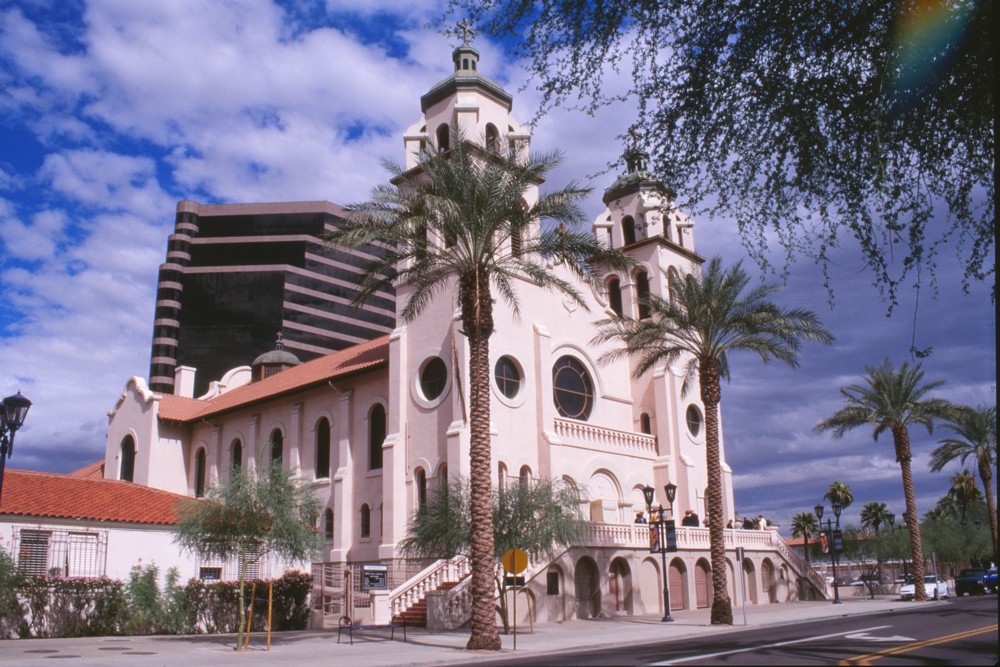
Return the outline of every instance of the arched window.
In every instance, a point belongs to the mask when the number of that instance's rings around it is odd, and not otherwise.
[[[520,468],[519,475],[519,483],[522,488],[526,488],[529,484],[531,479],[531,470],[529,466],[525,465]]]
[[[668,269],[668,293],[671,301],[676,301],[677,296],[675,287],[679,287],[680,277],[677,271],[673,266]]]
[[[510,240],[512,257],[520,257],[522,253],[523,243],[522,234],[520,228],[512,228]]]
[[[558,359],[553,367],[553,395],[555,406],[561,416],[574,419],[585,420],[590,416],[593,407],[594,397],[593,383],[589,374],[581,362],[571,356],[563,356]]]
[[[645,434],[652,434],[651,423],[650,416],[646,413],[642,413],[640,416],[640,431]]]
[[[369,469],[374,470],[383,468],[383,451],[382,447],[386,436],[386,415],[385,410],[381,404],[376,404],[371,410],[369,416]]]
[[[506,489],[507,484],[508,472],[506,465],[503,463],[498,463],[498,489]]]
[[[636,292],[638,307],[638,314],[640,319],[646,319],[650,317],[651,313],[649,302],[649,295],[650,291],[648,275],[643,271],[639,271],[635,275]]]
[[[134,482],[134,473],[136,449],[134,439],[131,435],[127,435],[121,442],[120,451],[119,479],[125,481]]]
[[[491,122],[486,125],[485,139],[486,141],[486,149],[492,153],[496,154],[499,153],[500,148],[499,141],[500,139],[498,130]]]
[[[330,478],[330,422],[324,417],[319,420],[316,425],[316,431],[315,474],[316,478]]]
[[[194,487],[195,497],[200,498],[204,497],[205,493],[206,469],[206,452],[204,448],[199,448],[196,454],[195,467],[195,474]]]
[[[334,536],[334,511],[330,508],[326,508],[324,515],[324,537],[326,541],[332,541]]]
[[[414,479],[416,495],[417,508],[420,509],[426,506],[427,496],[427,489],[426,472],[422,467],[418,467],[414,472]]]
[[[614,313],[615,313],[619,316],[623,316],[623,306],[620,280],[614,276],[607,282],[607,289],[609,304]]]
[[[437,128],[436,135],[438,147],[438,152],[441,153],[448,151],[450,148],[450,134],[448,125],[443,123]]]
[[[277,466],[282,465],[283,457],[283,435],[279,429],[275,429],[271,435],[271,459],[272,465]]]
[[[231,466],[235,471],[239,471],[242,469],[243,455],[243,447],[241,441],[238,439],[234,439],[231,445]]]
[[[627,246],[636,242],[635,227],[634,219],[630,216],[626,216],[622,222],[623,244]]]
[[[364,504],[361,506],[360,519],[360,526],[361,538],[366,538],[370,537],[371,529],[371,510],[368,504]]]

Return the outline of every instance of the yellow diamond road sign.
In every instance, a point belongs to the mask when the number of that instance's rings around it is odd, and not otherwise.
[[[506,572],[513,574],[520,574],[526,569],[528,562],[528,554],[523,550],[515,548],[509,550],[503,554],[501,561]]]

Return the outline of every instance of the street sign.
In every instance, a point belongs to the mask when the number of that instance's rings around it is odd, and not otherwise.
[[[511,576],[509,575],[505,577],[505,586],[510,587],[521,587],[525,586],[525,576]]]
[[[523,550],[515,548],[509,550],[502,555],[501,562],[505,571],[514,574],[520,574],[527,568],[528,560],[528,554]]]

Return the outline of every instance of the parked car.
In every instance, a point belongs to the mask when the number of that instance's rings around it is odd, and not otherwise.
[[[987,572],[984,578],[984,585],[993,593],[998,593],[998,575],[997,566],[992,566]]]
[[[969,568],[961,571],[955,579],[955,590],[956,596],[960,597],[964,595],[980,595],[989,592],[989,587],[985,584],[985,579],[987,572],[984,568]]]
[[[946,581],[939,581],[935,575],[926,575],[924,585],[928,599],[939,599],[949,597],[949,590]],[[900,595],[903,600],[913,599],[915,595],[915,586],[911,576],[904,585],[900,588]]]

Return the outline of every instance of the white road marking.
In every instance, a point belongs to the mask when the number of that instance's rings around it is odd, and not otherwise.
[[[861,640],[865,641],[884,642],[912,642],[917,640],[914,638],[897,635],[886,637],[871,636],[863,632],[857,632],[857,633],[846,635],[845,639]]]
[[[658,667],[685,663],[690,661],[711,659],[724,656],[796,644],[856,634],[860,634],[891,627],[892,626],[877,626],[860,630],[855,630],[819,636],[809,637],[763,645],[708,654],[703,654],[654,663],[650,663],[650,667]]]

